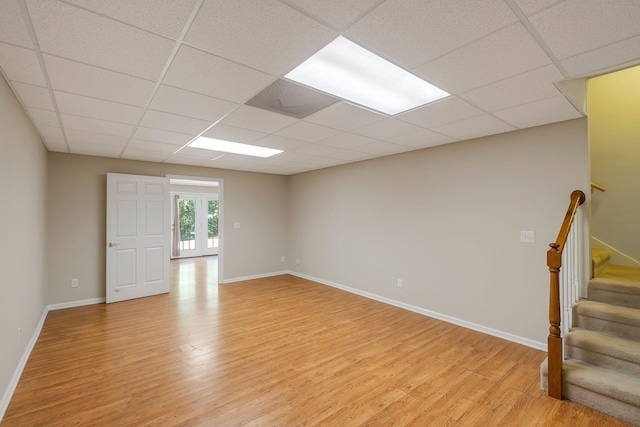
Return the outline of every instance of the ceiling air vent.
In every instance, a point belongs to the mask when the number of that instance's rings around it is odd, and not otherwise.
[[[268,86],[245,104],[294,117],[300,119],[323,109],[339,101],[339,99],[291,82],[280,79]]]

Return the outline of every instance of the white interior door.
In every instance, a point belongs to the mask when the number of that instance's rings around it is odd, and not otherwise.
[[[107,173],[107,235],[106,278],[106,299],[108,303],[169,292],[170,284],[169,270],[170,256],[170,209],[169,178]]]

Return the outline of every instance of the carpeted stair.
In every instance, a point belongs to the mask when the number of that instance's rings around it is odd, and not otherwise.
[[[609,253],[605,250],[599,249],[592,252],[594,278],[588,283],[588,299],[577,302],[573,308],[573,326],[565,337],[565,360],[563,364],[563,392],[564,398],[583,404],[631,423],[640,426],[640,269],[609,265]],[[541,366],[541,384],[543,389],[548,390],[547,373],[547,360]]]

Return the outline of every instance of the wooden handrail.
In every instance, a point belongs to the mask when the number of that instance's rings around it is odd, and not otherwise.
[[[576,190],[571,193],[570,203],[559,233],[555,243],[549,244],[550,248],[547,253],[547,263],[550,273],[549,327],[548,346],[548,395],[557,399],[562,399],[562,364],[563,356],[562,341],[560,325],[561,320],[560,297],[560,282],[559,275],[562,264],[562,254],[574,219],[578,208],[586,199],[585,195],[581,190]]]
[[[591,183],[591,190],[598,190],[602,192],[605,192],[606,190],[606,188],[600,185],[596,184],[592,182]]]

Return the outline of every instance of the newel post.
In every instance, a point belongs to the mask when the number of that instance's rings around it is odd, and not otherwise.
[[[557,399],[562,399],[562,375],[563,347],[560,326],[561,313],[560,306],[560,297],[559,274],[561,266],[561,252],[558,250],[559,246],[557,243],[552,243],[547,253],[547,263],[550,273],[549,323],[550,322],[548,341],[548,395]]]

